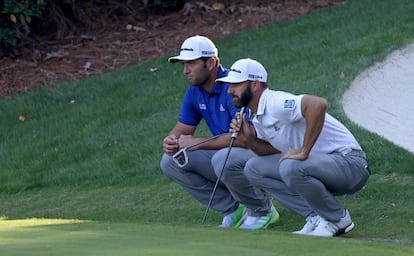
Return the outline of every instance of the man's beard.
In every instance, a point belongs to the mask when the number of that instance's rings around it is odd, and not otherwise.
[[[233,96],[233,105],[238,108],[245,107],[248,105],[253,97],[253,94],[250,88],[250,84],[246,89],[241,96],[242,97],[237,97]]]
[[[205,77],[207,78],[199,79],[197,80],[199,81],[195,81],[190,85],[197,87],[203,88],[204,86],[208,84],[209,78],[210,77]]]
[[[249,104],[253,97],[253,94],[250,87],[250,83],[249,85],[246,89],[241,96],[240,101],[240,105],[242,105],[238,107],[245,107]]]

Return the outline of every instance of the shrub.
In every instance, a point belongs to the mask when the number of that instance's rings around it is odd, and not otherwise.
[[[121,16],[127,16],[131,19],[135,19],[146,20],[149,13],[144,13],[144,9],[148,10],[154,8],[178,11],[184,4],[185,0],[143,0],[139,1],[121,0],[0,0],[0,46],[1,52],[5,55],[10,55],[11,52],[18,54],[21,45],[19,42],[25,43],[29,36],[45,36],[59,40],[63,39],[66,35],[74,35],[81,29],[90,29],[112,21],[117,19]]]
[[[0,5],[0,10],[2,10],[0,13],[0,46],[4,54],[8,55],[7,54],[11,47],[15,46],[17,42],[23,35],[27,35],[30,31],[29,25],[33,17],[39,17],[41,14],[45,6],[45,0],[4,0]]]

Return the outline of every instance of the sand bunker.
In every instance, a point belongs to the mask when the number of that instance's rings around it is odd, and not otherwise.
[[[343,99],[343,104],[344,110],[347,116],[356,123],[365,128],[404,148],[413,153],[414,153],[414,43],[402,49],[394,51],[382,62],[377,64],[360,74],[353,82],[349,90],[345,92]]]

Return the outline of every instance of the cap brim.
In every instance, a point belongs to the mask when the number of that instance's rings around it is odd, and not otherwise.
[[[222,78],[216,79],[216,82],[219,83],[238,83],[245,82],[246,80],[241,78],[229,75],[227,76]]]
[[[195,60],[199,58],[200,57],[186,57],[179,55],[177,56],[171,57],[167,60],[171,63],[174,63],[182,61],[186,61]]]
[[[172,57],[167,60],[171,63],[175,63],[180,61],[182,60],[175,58],[177,57]]]

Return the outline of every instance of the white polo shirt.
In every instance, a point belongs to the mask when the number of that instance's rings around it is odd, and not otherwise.
[[[301,112],[301,102],[303,95],[295,95],[286,92],[267,89],[261,94],[256,115],[252,118],[252,122],[256,130],[258,138],[268,141],[274,147],[285,154],[289,149],[294,149],[301,148],[303,144],[306,127],[306,121]],[[326,153],[339,152],[345,154],[351,151],[352,149],[361,150],[361,147],[349,130],[343,124],[327,113],[326,112],[324,125],[320,134],[310,153]]]

